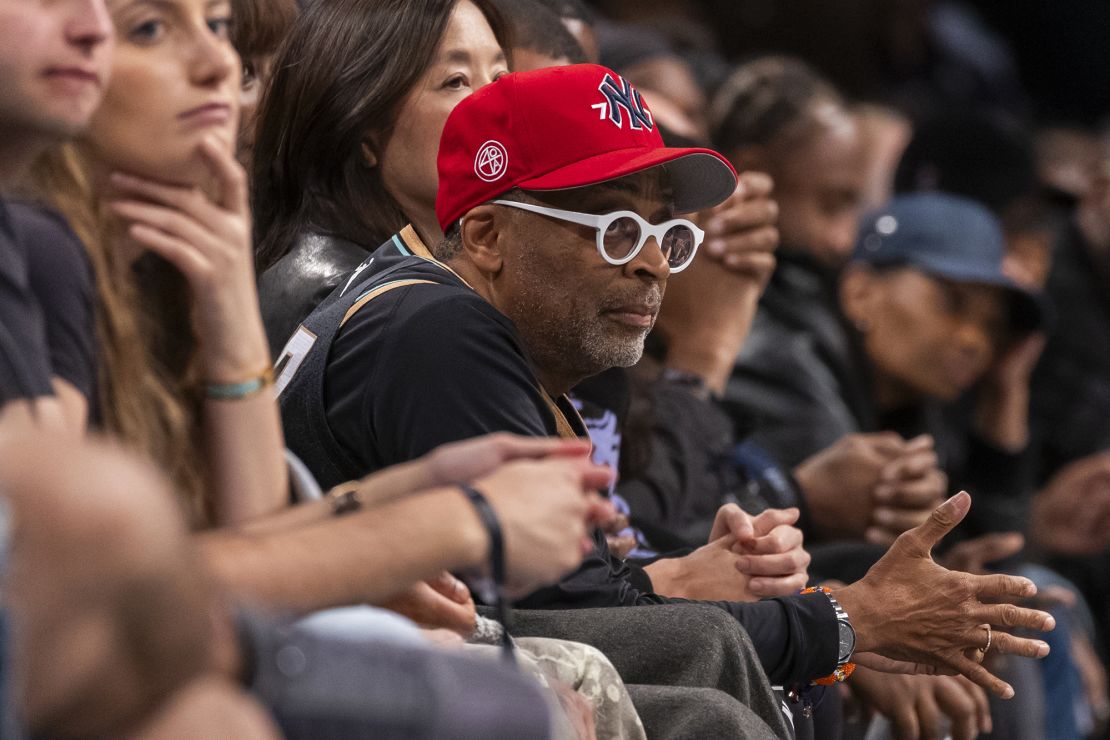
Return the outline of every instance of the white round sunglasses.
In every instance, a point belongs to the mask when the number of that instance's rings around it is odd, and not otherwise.
[[[704,232],[688,219],[674,219],[658,224],[651,224],[634,212],[625,210],[599,215],[562,210],[526,203],[504,200],[493,200],[494,204],[520,209],[568,222],[591,227],[596,230],[596,246],[601,257],[610,264],[617,266],[626,264],[635,258],[650,237],[654,237],[668,263],[671,273],[676,273],[686,268],[692,261],[698,248],[704,239]]]

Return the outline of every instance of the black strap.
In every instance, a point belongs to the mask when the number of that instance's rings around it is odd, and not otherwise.
[[[512,624],[510,605],[504,591],[506,575],[503,534],[499,521],[492,507],[483,493],[470,485],[460,485],[459,487],[474,507],[490,538],[490,568],[494,586],[494,604],[498,618],[502,626],[502,643],[506,658],[513,662],[513,647],[510,632]]]
[[[340,333],[341,322],[348,309],[362,296],[380,284],[412,272],[412,277],[429,278],[437,277],[452,281],[458,279],[434,263],[418,257],[406,257],[377,273],[367,269],[348,289],[343,279],[301,324],[317,338],[294,378],[284,387],[279,399],[285,437],[290,447],[305,463],[326,489],[345,482],[362,478],[367,473],[365,461],[348,451],[348,446],[339,441],[327,418],[326,409],[325,381],[333,346]],[[380,249],[372,253],[380,259]]]

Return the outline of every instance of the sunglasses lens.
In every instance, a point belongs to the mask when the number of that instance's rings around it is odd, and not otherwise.
[[[696,247],[695,235],[689,227],[684,225],[673,225],[664,235],[661,247],[670,267],[675,268],[684,266],[692,256]]]
[[[634,219],[627,217],[620,217],[612,221],[605,230],[603,241],[605,252],[611,259],[618,260],[625,259],[635,251],[640,239],[640,226]]]

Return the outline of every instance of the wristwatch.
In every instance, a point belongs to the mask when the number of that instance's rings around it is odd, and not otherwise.
[[[823,593],[829,601],[833,608],[837,619],[838,635],[838,660],[836,668],[830,676],[819,679],[814,682],[819,685],[831,685],[845,680],[854,672],[855,665],[850,660],[855,649],[856,641],[856,635],[847,613],[833,596],[830,589],[822,586],[803,589],[800,594]]]
[[[837,618],[839,646],[838,657],[838,667],[843,666],[848,663],[855,649],[856,639],[855,631],[846,612],[830,592],[826,591],[826,595],[833,607]]]

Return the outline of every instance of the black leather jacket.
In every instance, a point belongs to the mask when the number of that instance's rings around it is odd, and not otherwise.
[[[309,233],[301,236],[291,251],[257,277],[262,316],[272,356],[276,359],[287,341],[306,316],[336,288],[341,279],[357,267],[371,253],[368,249],[340,238]]]
[[[765,292],[751,330],[727,386],[722,404],[738,426],[755,426],[755,437],[790,470],[814,453],[829,446],[845,434],[878,426],[870,396],[869,371],[859,356],[852,334],[842,321],[837,302],[836,278],[803,256],[785,253]]]

